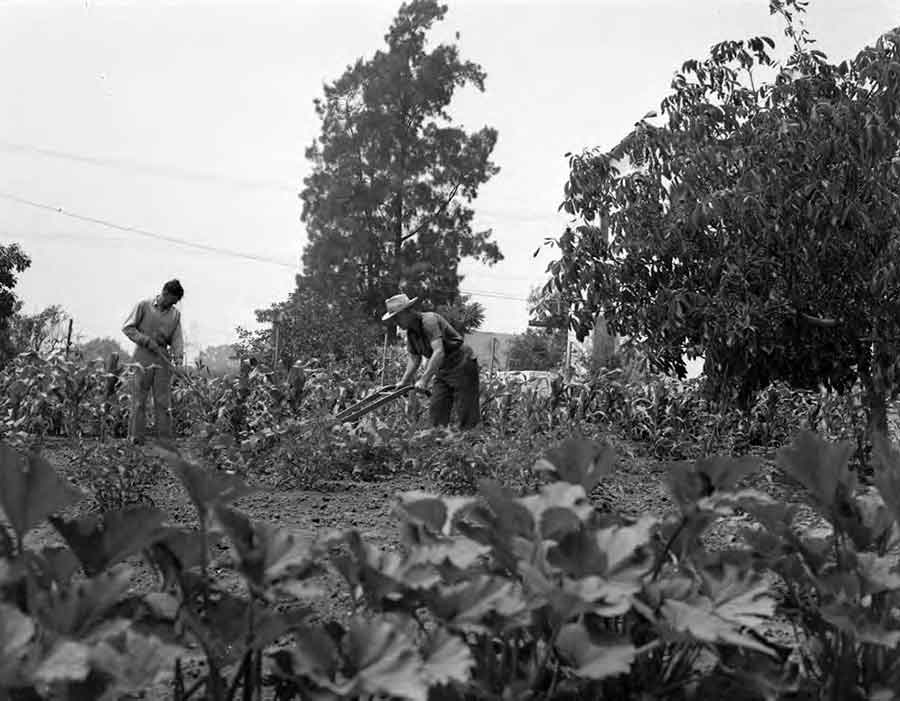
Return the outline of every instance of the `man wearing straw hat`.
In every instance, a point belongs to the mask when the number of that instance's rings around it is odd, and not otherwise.
[[[172,441],[171,402],[172,369],[179,367],[183,361],[184,343],[179,310],[174,306],[183,298],[184,290],[176,278],[165,283],[158,297],[138,302],[123,326],[123,332],[137,347],[133,356],[136,364],[133,382],[129,437],[134,444],[141,444],[145,441],[146,425],[146,407],[148,396],[152,390],[157,435],[159,439],[168,442]]]
[[[406,294],[398,294],[386,300],[386,312],[381,319],[386,322],[393,323],[406,331],[408,358],[406,370],[396,388],[411,385],[424,357],[428,360],[423,374],[415,384],[416,388],[427,389],[429,382],[434,378],[430,406],[430,418],[434,426],[445,426],[449,424],[451,411],[455,404],[461,428],[466,429],[476,426],[479,420],[479,372],[477,360],[471,348],[463,343],[463,336],[445,319],[435,312],[420,312],[412,310],[418,297],[409,298]]]

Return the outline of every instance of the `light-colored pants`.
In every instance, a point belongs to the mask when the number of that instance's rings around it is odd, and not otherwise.
[[[155,425],[158,438],[167,439],[172,439],[171,397],[172,373],[168,368],[160,365],[146,366],[135,367],[132,389],[132,404],[129,431],[129,436],[134,440],[143,441],[146,436],[146,408],[148,396],[152,391],[154,408]]]

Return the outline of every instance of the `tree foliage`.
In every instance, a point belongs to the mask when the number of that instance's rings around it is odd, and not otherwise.
[[[573,324],[583,336],[599,310],[607,315],[611,332],[644,340],[657,367],[684,376],[686,357],[706,357],[706,372],[720,397],[736,390],[740,399],[779,378],[801,387],[831,386],[842,390],[859,378],[876,398],[897,385],[895,360],[900,331],[900,282],[897,265],[900,222],[900,120],[900,31],[893,30],[853,59],[834,65],[817,49],[800,22],[805,2],[771,2],[771,11],[783,14],[793,51],[783,64],[771,59],[772,40],[764,37],[716,44],[705,61],[688,60],[674,76],[671,94],[662,101],[659,122],[649,113],[617,147],[608,152],[589,151],[571,158],[564,208],[583,222],[566,230],[558,242],[563,257],[552,266],[555,284],[565,292],[573,307]],[[758,81],[760,69],[775,74],[771,82]]]
[[[525,333],[516,335],[512,340],[509,347],[508,364],[509,370],[525,370],[544,371],[560,367],[565,358],[567,339],[566,331],[536,331],[528,328]]]
[[[64,324],[68,318],[64,309],[59,305],[51,305],[34,314],[15,313],[9,320],[9,342],[15,353],[33,352],[39,355],[46,355],[64,347],[66,343],[66,331]]]
[[[485,317],[485,308],[478,302],[470,301],[468,297],[461,297],[454,301],[441,305],[435,311],[441,315],[460,333],[464,336],[479,329],[483,325]]]
[[[224,344],[215,346],[209,346],[200,351],[198,359],[200,365],[211,374],[215,376],[220,376],[235,372],[239,369],[239,364],[236,358],[236,348],[235,344]]]
[[[306,153],[313,167],[301,195],[308,242],[303,253],[304,273],[314,288],[361,302],[369,313],[380,311],[384,299],[401,289],[438,305],[456,300],[460,279],[458,263],[466,257],[493,263],[503,258],[489,231],[475,232],[472,228],[473,210],[467,205],[476,197],[479,187],[500,169],[489,160],[498,135],[490,126],[471,133],[454,124],[448,110],[456,89],[471,86],[483,91],[486,74],[478,64],[461,59],[456,44],[441,44],[428,51],[425,40],[430,29],[445,16],[447,8],[434,0],[413,0],[402,5],[385,38],[387,46],[368,60],[360,59],[337,80],[325,86],[324,97],[314,102],[322,124],[321,135]]]
[[[131,356],[116,339],[107,337],[90,339],[90,340],[77,346],[77,350],[85,360],[89,361],[97,359],[101,359],[105,361],[112,353],[117,353],[122,362],[128,362]]]
[[[11,317],[21,309],[21,303],[13,292],[17,281],[17,275],[25,271],[31,265],[31,260],[17,244],[0,245],[0,363],[6,360],[16,352],[9,336],[9,324]]]
[[[309,280],[298,275],[296,288],[284,302],[274,303],[267,309],[256,311],[257,321],[267,327],[258,331],[238,330],[240,341],[236,346],[239,353],[245,356],[261,356],[266,359],[271,358],[273,339],[272,324],[277,323],[279,331],[279,363],[285,368],[297,361],[309,362],[314,359],[324,362],[330,359],[340,360],[369,357],[380,351],[384,328],[365,313],[359,304],[338,295],[327,295],[310,285]]]

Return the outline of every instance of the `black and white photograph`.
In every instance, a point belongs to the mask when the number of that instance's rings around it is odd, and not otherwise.
[[[900,701],[900,0],[0,0],[0,701]]]

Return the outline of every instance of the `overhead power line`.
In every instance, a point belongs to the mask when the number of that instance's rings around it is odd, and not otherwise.
[[[212,182],[238,188],[255,189],[266,189],[297,194],[298,188],[282,182],[244,178],[214,173],[191,171],[180,167],[145,163],[127,160],[98,157],[4,141],[0,141],[0,149],[8,152],[27,153],[102,167],[133,171],[155,176],[183,178],[187,180]]]
[[[293,270],[297,270],[297,265],[277,259],[196,242],[136,227],[121,225],[107,220],[75,213],[60,207],[38,202],[9,193],[0,191],[0,198],[20,204],[119,231],[138,235],[150,239],[163,241],[185,247],[243,259],[275,265]],[[460,292],[465,295],[511,301],[527,301],[526,297],[520,297],[499,292],[479,290],[470,290],[460,288]]]
[[[154,176],[176,178],[200,182],[210,182],[238,188],[277,191],[298,195],[299,186],[280,181],[237,177],[224,174],[194,171],[176,166],[155,164],[123,159],[118,159],[81,154],[72,152],[0,140],[0,150],[16,153],[27,153],[43,157],[61,159],[100,167],[127,170]],[[477,216],[493,219],[506,219],[527,222],[540,222],[559,221],[560,212],[531,212],[520,209],[508,209],[476,208]]]
[[[0,197],[20,204],[55,213],[64,216],[120,231],[126,232],[152,239],[164,241],[186,247],[224,255],[267,263],[295,270],[297,269],[297,265],[273,258],[195,242],[135,227],[119,225],[113,222],[68,211],[62,208],[37,202],[5,192],[0,192]]]

